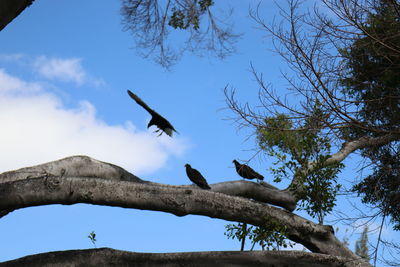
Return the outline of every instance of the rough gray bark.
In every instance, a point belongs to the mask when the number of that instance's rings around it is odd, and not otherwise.
[[[128,172],[117,166],[88,158],[90,157],[76,156],[30,168],[26,168],[0,175],[0,210],[5,211],[34,206],[53,204],[69,204],[83,203],[168,212],[180,216],[191,214],[200,215],[232,221],[241,222],[263,227],[270,221],[286,226],[286,234],[289,239],[302,244],[313,252],[358,259],[358,257],[345,246],[335,237],[331,227],[316,224],[292,213],[254,200],[196,188],[188,186],[175,186],[144,182],[135,176],[128,179]],[[14,172],[16,179],[12,177]]]
[[[21,13],[24,9],[32,4],[33,0],[1,0],[0,3],[0,31],[4,28],[16,17]]]
[[[86,156],[73,156],[58,160],[30,167],[27,167],[12,171],[6,172],[0,174],[0,183],[36,178],[51,177],[73,177],[98,178],[119,180],[123,181],[146,182],[120,167],[112,164],[100,161],[94,159]]]
[[[346,258],[321,254],[311,253],[296,251],[230,251],[208,252],[165,253],[137,253],[117,250],[106,248],[99,249],[77,250],[51,252],[29,256],[6,262],[0,263],[0,266],[36,266],[45,267],[50,266],[54,267],[63,266],[125,266],[189,266],[193,267],[200,266],[261,266],[270,267],[275,266],[324,267],[362,267],[370,265],[360,259],[356,260],[350,260]]]
[[[355,140],[347,142],[343,144],[341,149],[336,153],[330,156],[325,163],[325,165],[333,164],[334,163],[338,163],[344,160],[348,155],[357,150],[367,147],[372,147],[379,146],[390,143],[394,141],[400,141],[400,134],[396,133],[390,133],[385,135],[377,137],[373,137],[365,136]],[[312,168],[316,165],[311,163],[309,167]]]
[[[156,185],[160,184],[145,181],[121,168],[115,165],[108,163],[99,161],[86,156],[75,156],[35,166],[23,168],[18,170],[7,172],[0,174],[0,183],[27,179],[49,177],[59,176],[60,177],[80,177],[93,178],[114,179],[124,181],[130,181]],[[282,207],[292,212],[296,207],[296,200],[291,192],[280,190],[267,183],[258,184],[248,181],[243,180],[239,181],[235,181],[213,184],[211,190],[230,195],[241,196]],[[189,188],[193,188],[193,186],[185,186]],[[0,212],[0,218],[2,213]]]
[[[211,185],[213,191],[222,193],[234,196],[241,196],[247,198],[274,205],[280,207],[284,208],[289,211],[293,211],[296,207],[297,200],[292,192],[284,190],[280,190],[265,182],[261,182],[260,184],[244,180],[240,180],[238,181],[232,181],[219,183]]]

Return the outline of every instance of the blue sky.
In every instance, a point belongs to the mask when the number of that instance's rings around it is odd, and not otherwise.
[[[211,56],[196,57],[187,53],[171,71],[166,71],[151,61],[140,57],[128,32],[122,31],[119,1],[92,0],[80,1],[76,0],[60,1],[42,0],[36,1],[0,33],[0,121],[3,126],[0,135],[0,172],[11,170],[79,154],[83,154],[121,166],[144,179],[164,184],[190,184],[185,173],[184,164],[189,163],[204,174],[209,183],[214,183],[238,179],[232,164],[232,159],[249,160],[254,154],[255,143],[250,130],[244,129],[239,131],[233,121],[226,119],[233,115],[226,108],[223,88],[227,85],[237,88],[239,99],[256,104],[258,88],[249,70],[251,62],[275,88],[283,91],[288,85],[280,76],[280,71],[285,69],[284,63],[270,51],[271,43],[248,17],[248,7],[255,1],[236,1],[233,17],[236,31],[243,34],[237,45],[238,53],[221,61]],[[62,206],[55,205],[15,211],[0,220],[0,261],[46,251],[93,248],[87,236],[93,230],[97,235],[97,246],[140,252],[159,252],[221,250],[238,250],[240,245],[237,241],[228,240],[224,235],[225,221],[197,216],[178,217],[164,213],[85,205]],[[165,135],[158,137],[146,128],[150,116],[127,96],[126,89],[131,90],[170,121],[180,134],[171,139]],[[256,158],[249,163],[271,182],[268,162]],[[270,21],[278,11],[272,4],[264,7],[263,14]],[[216,8],[226,8],[228,4],[222,3]],[[354,169],[348,173],[354,176]]]

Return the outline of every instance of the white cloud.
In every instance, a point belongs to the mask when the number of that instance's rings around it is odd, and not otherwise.
[[[94,158],[121,166],[138,175],[150,173],[162,167],[171,155],[181,155],[185,150],[185,145],[179,139],[166,137],[158,138],[147,132],[138,132],[129,121],[124,125],[111,126],[96,118],[95,108],[87,101],[81,102],[78,108],[72,109],[65,108],[60,98],[45,91],[40,85],[24,81],[8,74],[4,70],[0,70],[0,122],[2,126],[0,133],[0,172],[28,166],[58,159],[68,156],[81,154],[90,156]]]
[[[71,81],[76,83],[80,85],[84,82],[85,78],[87,75],[83,69],[81,65],[81,59],[77,58],[64,59],[56,58],[50,58],[43,56],[41,56],[36,59],[33,66],[37,69],[38,73],[45,77],[49,79],[58,79],[62,81]]]
[[[37,92],[41,90],[41,88],[40,84],[36,83],[28,83],[21,80],[15,77],[8,75],[5,71],[5,70],[0,68],[0,93],[2,94],[6,93],[31,92]]]
[[[51,80],[59,80],[65,82],[73,82],[77,84],[77,85],[81,85],[85,83],[89,83],[93,84],[97,86],[101,85],[104,81],[90,77],[84,69],[81,64],[82,59],[78,58],[67,58],[65,59],[53,57],[51,58],[44,56],[39,56],[33,61],[33,66],[38,73],[44,77]]]

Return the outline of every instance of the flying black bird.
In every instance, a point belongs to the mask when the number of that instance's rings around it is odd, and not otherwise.
[[[135,102],[141,106],[147,111],[149,112],[152,117],[147,127],[148,128],[154,125],[159,129],[154,132],[160,132],[159,137],[164,131],[168,136],[172,137],[173,131],[177,132],[168,120],[167,120],[155,111],[152,109],[145,103],[136,95],[129,90],[127,90],[127,91],[129,95]]]
[[[204,177],[202,175],[198,170],[191,168],[192,167],[188,164],[185,164],[186,170],[187,175],[191,181],[201,188],[204,189],[211,189],[208,184]]]
[[[262,180],[265,178],[250,167],[244,164],[240,164],[238,161],[234,160],[233,161],[233,162],[235,165],[237,173],[242,177],[248,179],[252,179],[256,178]]]

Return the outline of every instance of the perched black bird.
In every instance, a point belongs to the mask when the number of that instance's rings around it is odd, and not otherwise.
[[[127,90],[127,91],[129,95],[135,102],[141,106],[147,111],[149,112],[152,117],[147,127],[148,128],[154,125],[159,129],[154,132],[160,132],[159,137],[164,131],[168,136],[172,137],[173,131],[177,132],[171,124],[163,117],[162,116],[152,109],[145,103],[136,95],[129,90]]]
[[[262,180],[265,178],[250,167],[244,164],[240,164],[238,161],[234,160],[233,161],[233,162],[235,165],[237,173],[242,177],[248,179],[252,179],[256,178]]]
[[[207,182],[200,172],[198,170],[191,168],[192,167],[188,164],[185,164],[186,170],[187,175],[190,180],[198,186],[203,189],[211,189]]]

